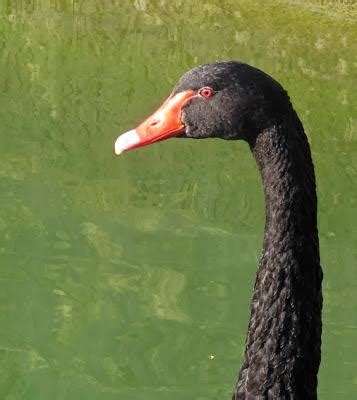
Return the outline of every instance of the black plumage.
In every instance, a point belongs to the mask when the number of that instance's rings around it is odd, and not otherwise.
[[[320,266],[317,224],[317,205],[314,170],[309,145],[303,127],[292,106],[287,94],[277,82],[263,72],[245,64],[234,62],[222,62],[198,67],[184,74],[173,92],[210,86],[216,94],[208,99],[195,98],[181,111],[186,132],[181,136],[195,138],[218,137],[225,139],[242,139],[248,142],[261,174],[266,204],[266,219],[263,248],[254,288],[249,325],[243,362],[232,399],[317,399],[317,377],[320,361],[322,295],[321,291],[322,271]]]

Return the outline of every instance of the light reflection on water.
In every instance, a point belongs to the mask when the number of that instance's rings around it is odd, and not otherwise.
[[[287,88],[309,135],[318,177],[321,254],[325,273],[323,358],[319,384],[320,399],[352,398],[356,393],[356,272],[356,230],[352,222],[356,207],[356,131],[353,110],[356,83],[353,6],[326,8],[289,5],[276,7],[277,2],[204,2],[199,13],[194,1],[160,2],[142,0],[133,2],[30,2],[26,9],[5,1],[0,27],[1,125],[0,209],[1,307],[0,341],[1,361],[0,388],[1,398],[126,399],[207,399],[230,398],[243,349],[252,286],[261,244],[264,210],[260,179],[246,144],[217,141],[173,140],[114,158],[112,146],[117,133],[129,129],[160,104],[181,74],[194,65],[218,59],[240,59],[268,71]]]

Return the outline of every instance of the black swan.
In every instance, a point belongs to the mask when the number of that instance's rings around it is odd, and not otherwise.
[[[261,71],[244,63],[230,61],[203,65],[188,71],[178,82],[172,93],[159,109],[136,128],[119,136],[115,143],[115,154],[171,137],[202,139],[212,137],[230,140],[243,139],[248,143],[260,171],[264,188],[266,207],[266,219],[262,253],[257,273],[251,306],[251,312],[243,361],[232,399],[295,399],[308,400],[317,398],[317,379],[321,350],[322,271],[319,258],[319,243],[317,227],[317,204],[314,169],[309,146],[302,124],[293,108],[287,93],[273,78]]]

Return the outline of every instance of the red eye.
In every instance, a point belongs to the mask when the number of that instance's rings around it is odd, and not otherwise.
[[[199,88],[198,95],[202,97],[207,98],[211,97],[214,93],[212,88],[208,87],[204,87],[200,89]]]

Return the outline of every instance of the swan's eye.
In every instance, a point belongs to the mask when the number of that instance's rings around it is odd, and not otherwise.
[[[211,97],[214,93],[213,89],[209,87],[204,87],[200,89],[199,88],[198,95],[202,97],[207,98]]]

